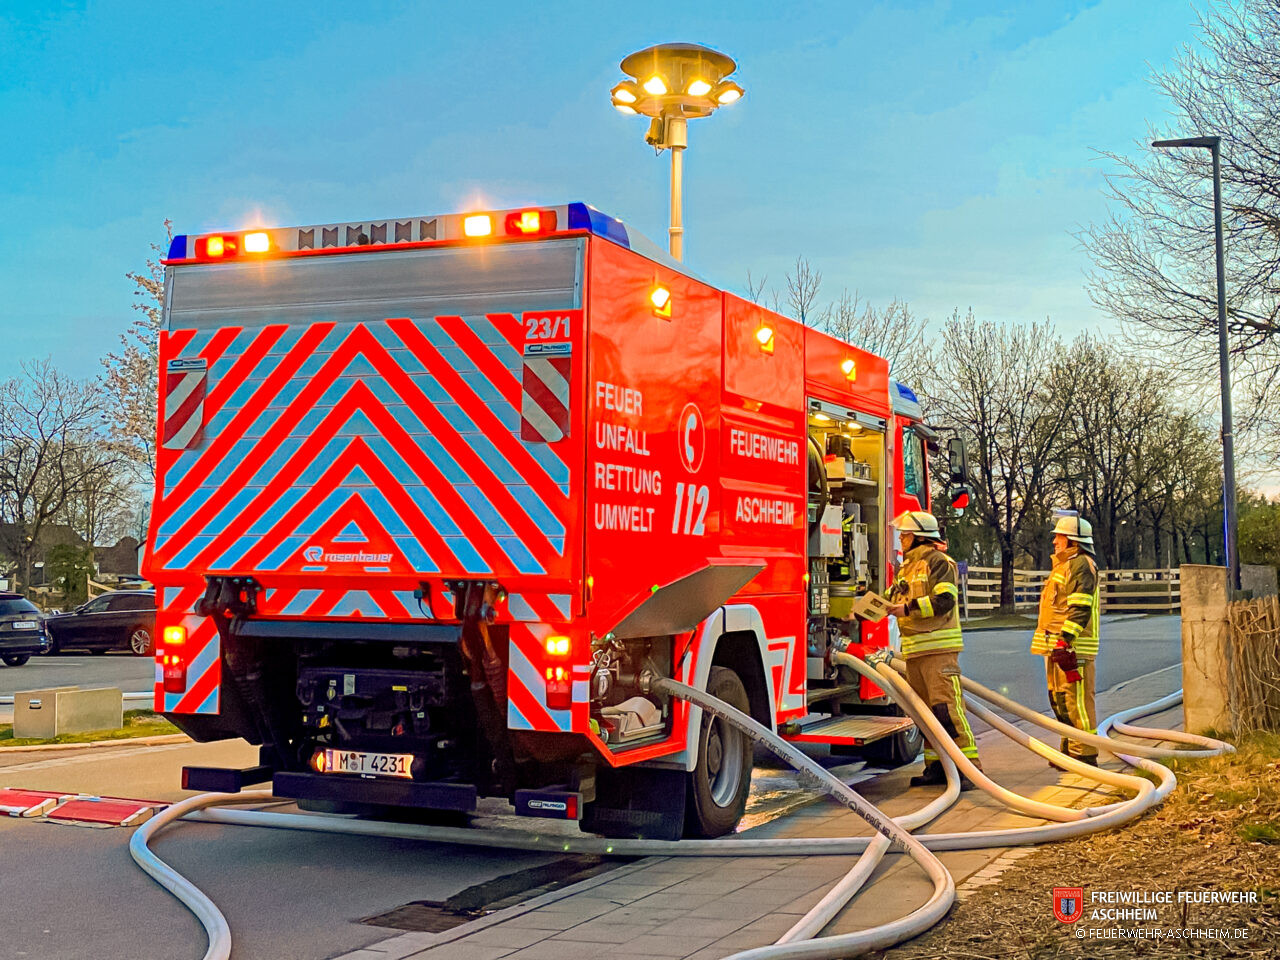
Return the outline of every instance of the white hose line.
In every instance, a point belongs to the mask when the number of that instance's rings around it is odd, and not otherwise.
[[[981,789],[1013,810],[1033,817],[1060,822],[1068,822],[1085,819],[1086,815],[1082,810],[1040,802],[1020,795],[994,782],[966,756],[945,731],[931,709],[888,667],[873,671],[869,666],[850,654],[838,652],[831,657],[836,663],[843,664],[863,673],[860,664],[868,669],[867,677],[883,687],[887,683],[892,685],[899,695],[893,698],[901,704],[909,702],[915,705],[914,720],[938,752],[948,754],[962,773]]]
[[[226,802],[227,794],[204,794],[187,799],[168,807],[137,828],[130,839],[129,850],[134,861],[161,886],[175,896],[194,914],[206,931],[208,946],[203,960],[229,960],[231,949],[231,935],[229,926],[224,916],[210,898],[150,850],[147,843],[153,836],[173,822],[206,807]]]
[[[167,809],[135,832],[129,848],[139,865],[190,908],[205,927],[211,944],[204,960],[225,960],[229,955],[229,932],[225,919],[208,898],[147,849],[148,840],[176,819],[464,844],[475,846],[627,856],[699,856],[866,855],[805,919],[815,922],[824,914],[834,915],[854,895],[886,851],[897,845],[913,853],[914,846],[933,851],[1024,845],[1087,835],[1120,825],[1162,800],[1177,783],[1171,771],[1146,759],[1117,754],[1127,762],[1158,776],[1159,785],[1080,763],[1028,735],[976,703],[975,713],[1032,751],[1080,774],[1127,788],[1131,785],[1111,778],[1136,780],[1137,797],[1099,809],[1106,812],[1077,821],[1003,830],[912,836],[902,828],[953,802],[950,795],[957,789],[955,764],[948,751],[940,756],[948,775],[948,792],[921,810],[894,821],[879,815],[879,811],[804,755],[733,708],[673,681],[665,681],[674,695],[697,694],[703,708],[734,722],[727,712],[735,713],[744,732],[787,760],[803,759],[802,772],[862,815],[862,804],[874,813],[866,818],[878,831],[875,837],[658,841],[538,836],[511,830],[489,831],[341,819],[332,816],[207,809],[215,806],[276,801],[269,790],[197,796]],[[822,960],[888,946],[921,932],[947,912],[954,897],[954,883],[944,868],[940,879],[925,860],[918,858],[935,883],[934,895],[925,906],[904,918],[865,932],[807,942],[789,941],[735,955],[736,960]],[[903,708],[926,726],[931,714],[895,674],[882,677],[900,695]],[[1155,712],[1181,699],[1176,696],[1102,720],[1098,729],[1103,732],[1126,719]],[[997,706],[1007,699],[974,683],[976,696],[988,695]],[[1208,737],[1184,742],[1215,744],[1215,755],[1233,748]],[[859,661],[865,674],[878,681],[881,676]],[[1193,751],[1168,751],[1185,757]],[[1120,745],[1108,738],[1108,750]],[[1048,719],[1033,713],[1032,722]]]
[[[970,679],[961,677],[963,688],[995,706],[1069,739],[1118,755],[1118,749],[1123,748],[1126,756],[1143,757],[1153,759],[1174,757],[1187,758],[1200,758],[1218,756],[1225,752],[1235,752],[1230,744],[1210,738],[1198,738],[1191,742],[1212,744],[1202,749],[1186,750],[1152,746],[1145,744],[1120,743],[1112,738],[1097,734],[1090,734],[1051,718],[1004,696]],[[901,670],[899,660],[894,660],[894,668]],[[1153,712],[1145,709],[1148,705],[1144,705],[1144,713]],[[1161,734],[1175,731],[1157,731]]]

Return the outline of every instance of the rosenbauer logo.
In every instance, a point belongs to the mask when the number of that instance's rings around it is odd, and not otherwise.
[[[369,553],[358,551],[341,553],[325,552],[323,547],[316,545],[309,545],[303,551],[303,556],[306,561],[313,563],[323,562],[328,563],[389,563],[392,559],[392,553]]]
[[[1053,892],[1053,911],[1056,918],[1062,923],[1074,923],[1081,919],[1083,912],[1083,887],[1054,887]]]

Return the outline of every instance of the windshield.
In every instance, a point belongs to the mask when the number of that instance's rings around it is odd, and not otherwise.
[[[39,615],[39,611],[37,607],[29,601],[24,599],[0,599],[0,617],[13,615],[30,614]]]

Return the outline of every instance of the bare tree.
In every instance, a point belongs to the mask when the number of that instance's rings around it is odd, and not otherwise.
[[[78,452],[97,437],[102,409],[100,392],[94,384],[65,377],[47,360],[23,365],[21,374],[0,383],[0,533],[8,553],[18,561],[18,574],[24,587],[30,586],[32,561],[45,528],[66,512],[68,501],[118,462],[118,457],[81,457]]]
[[[896,299],[880,309],[861,301],[859,294],[844,288],[838,298],[823,311],[815,325],[825,332],[886,359],[893,375],[904,382],[922,384],[930,371],[932,355],[932,343],[926,336],[927,323],[913,313],[907,303]]]
[[[101,361],[105,369],[102,379],[110,403],[104,412],[112,441],[124,455],[139,481],[150,485],[154,481],[155,469],[158,376],[158,341],[163,319],[163,270],[157,255],[148,259],[144,271],[126,274],[135,286],[133,308],[139,314],[121,337],[120,353],[111,353]],[[164,255],[168,248],[152,243],[151,248],[158,255]],[[166,220],[164,224],[168,239],[172,237],[171,221]]]
[[[821,272],[813,269],[807,258],[798,255],[793,270],[785,273],[786,289],[786,306],[792,317],[803,323],[810,323],[822,281]]]
[[[1199,18],[1201,49],[1187,46],[1171,68],[1153,77],[1174,114],[1166,128],[1151,130],[1151,136],[1219,136],[1222,141],[1222,179],[1231,347],[1242,429],[1275,436],[1280,430],[1280,241],[1280,97],[1280,6],[1272,0],[1241,0],[1233,4],[1214,4]],[[1190,375],[1186,383],[1216,390],[1217,343],[1213,197],[1209,154],[1202,150],[1153,151],[1143,142],[1139,160],[1105,153],[1120,169],[1109,178],[1113,214],[1081,235],[1097,267],[1090,280],[1090,294],[1099,306],[1126,322],[1168,368]],[[1275,439],[1268,444],[1274,463]]]
[[[90,560],[95,546],[115,543],[130,530],[137,511],[140,492],[135,484],[131,484],[124,458],[109,444],[104,443],[98,438],[91,438],[89,442],[81,442],[68,449],[67,456],[75,473],[83,477],[83,483],[69,493],[60,519],[85,540],[90,552]]]
[[[957,431],[969,439],[971,472],[975,490],[970,520],[991,529],[999,548],[1001,572],[1001,607],[1012,608],[1014,560],[1023,546],[1022,532],[1049,514],[1049,486],[1065,413],[1064,405],[1053,401],[1045,373],[1062,360],[1063,348],[1049,322],[1005,326],[977,320],[971,312],[962,317],[957,312],[942,328],[935,377],[926,386],[934,424]]]
[[[767,275],[762,275],[757,283],[754,279],[751,270],[748,269],[746,279],[747,299],[756,304],[761,303],[767,279]]]

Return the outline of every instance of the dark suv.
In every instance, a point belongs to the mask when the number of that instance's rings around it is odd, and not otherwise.
[[[16,667],[24,665],[33,654],[46,652],[49,646],[49,639],[43,624],[43,615],[35,605],[21,595],[12,593],[0,593],[0,657],[7,666]]]
[[[153,590],[130,590],[107,593],[87,602],[71,612],[50,617],[44,622],[52,644],[51,653],[73,648],[84,648],[95,654],[103,653],[110,649],[127,649],[139,656],[151,656],[154,648],[156,598]]]

